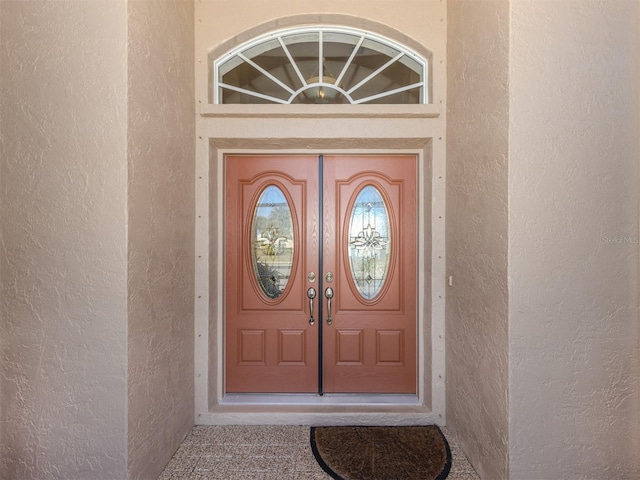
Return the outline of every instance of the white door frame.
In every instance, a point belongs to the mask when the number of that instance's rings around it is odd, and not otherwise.
[[[431,105],[422,105],[418,111],[420,115],[408,116],[383,114],[359,116],[337,106],[335,114],[320,118],[312,110],[306,115],[286,115],[282,109],[268,109],[275,114],[260,117],[242,113],[242,107],[237,105],[239,114],[228,114],[235,107],[226,105],[222,115],[210,106],[199,117],[196,147],[196,253],[195,344],[195,424],[408,424],[445,423],[444,299],[445,295],[444,244],[445,148],[438,113]],[[224,262],[224,196],[224,154],[266,154],[270,153],[298,155],[383,154],[415,154],[418,158],[419,257],[418,282],[418,395],[243,395],[223,395]]]

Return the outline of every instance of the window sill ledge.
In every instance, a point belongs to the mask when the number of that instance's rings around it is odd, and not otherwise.
[[[201,117],[271,118],[438,118],[441,114],[440,105],[431,104],[407,105],[308,105],[302,104],[298,105],[232,104],[221,105],[213,104],[201,104],[199,113]]]

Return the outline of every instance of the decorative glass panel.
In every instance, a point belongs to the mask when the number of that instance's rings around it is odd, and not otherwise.
[[[270,299],[277,299],[285,289],[289,281],[292,269],[294,250],[294,236],[292,215],[290,207],[283,192],[277,186],[269,185],[261,194],[255,207],[251,229],[251,252],[253,268],[259,285],[265,295]]]
[[[411,104],[428,103],[428,88],[427,61],[405,47],[389,40],[361,30],[332,27],[306,27],[271,33],[255,39],[227,53],[214,62],[213,79],[214,103],[233,104],[247,103],[252,104],[265,103],[288,104],[304,103],[361,104]]]
[[[349,259],[352,278],[359,292],[365,300],[369,300],[375,298],[381,290],[387,278],[389,267],[391,251],[391,233],[389,216],[383,197],[375,187],[369,185],[362,189],[357,197],[351,213],[349,228]]]

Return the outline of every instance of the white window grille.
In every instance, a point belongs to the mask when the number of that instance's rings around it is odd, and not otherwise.
[[[248,104],[265,103],[286,104],[307,103],[382,104],[420,104],[429,103],[427,78],[428,62],[413,51],[388,39],[364,31],[333,27],[312,27],[284,30],[259,37],[227,53],[213,63],[213,98],[215,104]]]

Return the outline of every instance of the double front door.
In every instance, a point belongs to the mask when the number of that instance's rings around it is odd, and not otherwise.
[[[225,160],[226,194],[225,275],[225,392],[264,393],[416,393],[416,343],[417,235],[416,206],[417,160],[411,155],[331,156],[226,155]]]

